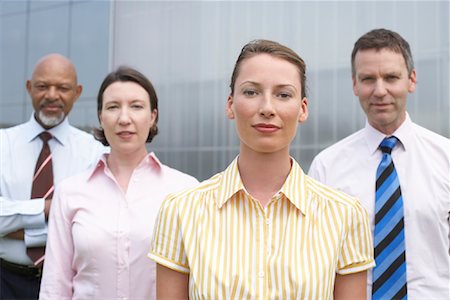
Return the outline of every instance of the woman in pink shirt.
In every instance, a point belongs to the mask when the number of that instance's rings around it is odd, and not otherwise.
[[[151,141],[158,131],[158,101],[156,93],[150,81],[140,72],[128,67],[121,67],[104,78],[97,99],[98,115],[101,127],[95,131],[96,138],[111,148],[110,154],[103,155],[95,167],[62,182],[56,190],[50,215],[47,247],[40,295],[40,299],[61,299],[65,298],[82,299],[118,298],[155,299],[155,263],[146,257],[150,241],[153,225],[160,205],[167,194],[197,184],[197,179],[161,164],[154,153],[148,153],[146,143]]]

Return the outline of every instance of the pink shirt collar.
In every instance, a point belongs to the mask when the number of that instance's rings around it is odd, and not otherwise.
[[[161,163],[154,153],[155,152],[152,152],[147,154],[139,164],[136,169],[137,170],[141,169],[143,167],[149,167],[155,170],[155,171],[162,172],[162,165]],[[107,159],[110,154],[108,153],[104,153],[99,159],[99,160],[95,166],[89,171],[88,180],[88,181],[99,172],[103,171],[105,173],[110,172],[108,167],[107,164]]]

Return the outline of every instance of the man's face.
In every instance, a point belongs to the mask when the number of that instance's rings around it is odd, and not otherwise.
[[[76,75],[72,65],[66,60],[56,57],[49,57],[39,63],[36,67],[31,80],[27,81],[26,86],[34,107],[36,120],[45,128],[51,128],[62,122],[69,113],[74,103],[81,93],[82,88],[77,83]]]
[[[353,77],[353,90],[355,95],[359,97],[360,104],[367,116],[369,124],[380,131],[386,134],[391,134],[404,122],[406,115],[406,102],[408,94],[414,92],[416,85],[416,74],[414,69],[409,75],[405,61],[402,55],[387,49],[382,49],[378,51],[374,49],[370,49],[357,52],[354,63],[355,67],[355,74]]]

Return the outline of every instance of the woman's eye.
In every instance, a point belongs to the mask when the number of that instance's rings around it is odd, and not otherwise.
[[[244,95],[249,96],[254,96],[258,93],[256,91],[252,90],[244,90],[243,93]]]
[[[282,92],[283,93],[279,93],[279,97],[282,98],[287,98],[285,99],[290,98],[293,96],[290,94],[290,93]]]
[[[113,110],[118,108],[118,106],[116,105],[110,105],[112,106],[108,106],[107,105],[106,110]]]

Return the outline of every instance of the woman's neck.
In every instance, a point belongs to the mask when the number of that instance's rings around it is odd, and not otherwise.
[[[138,152],[130,153],[122,153],[112,150],[108,157],[107,162],[108,166],[124,193],[126,193],[130,179],[134,171],[147,154],[146,148]]]
[[[274,153],[261,153],[245,151],[241,151],[239,155],[238,162],[239,172],[243,183],[246,189],[254,198],[258,200],[263,207],[265,207],[271,199],[273,195],[280,190],[289,174],[291,167],[291,162],[288,150]]]

